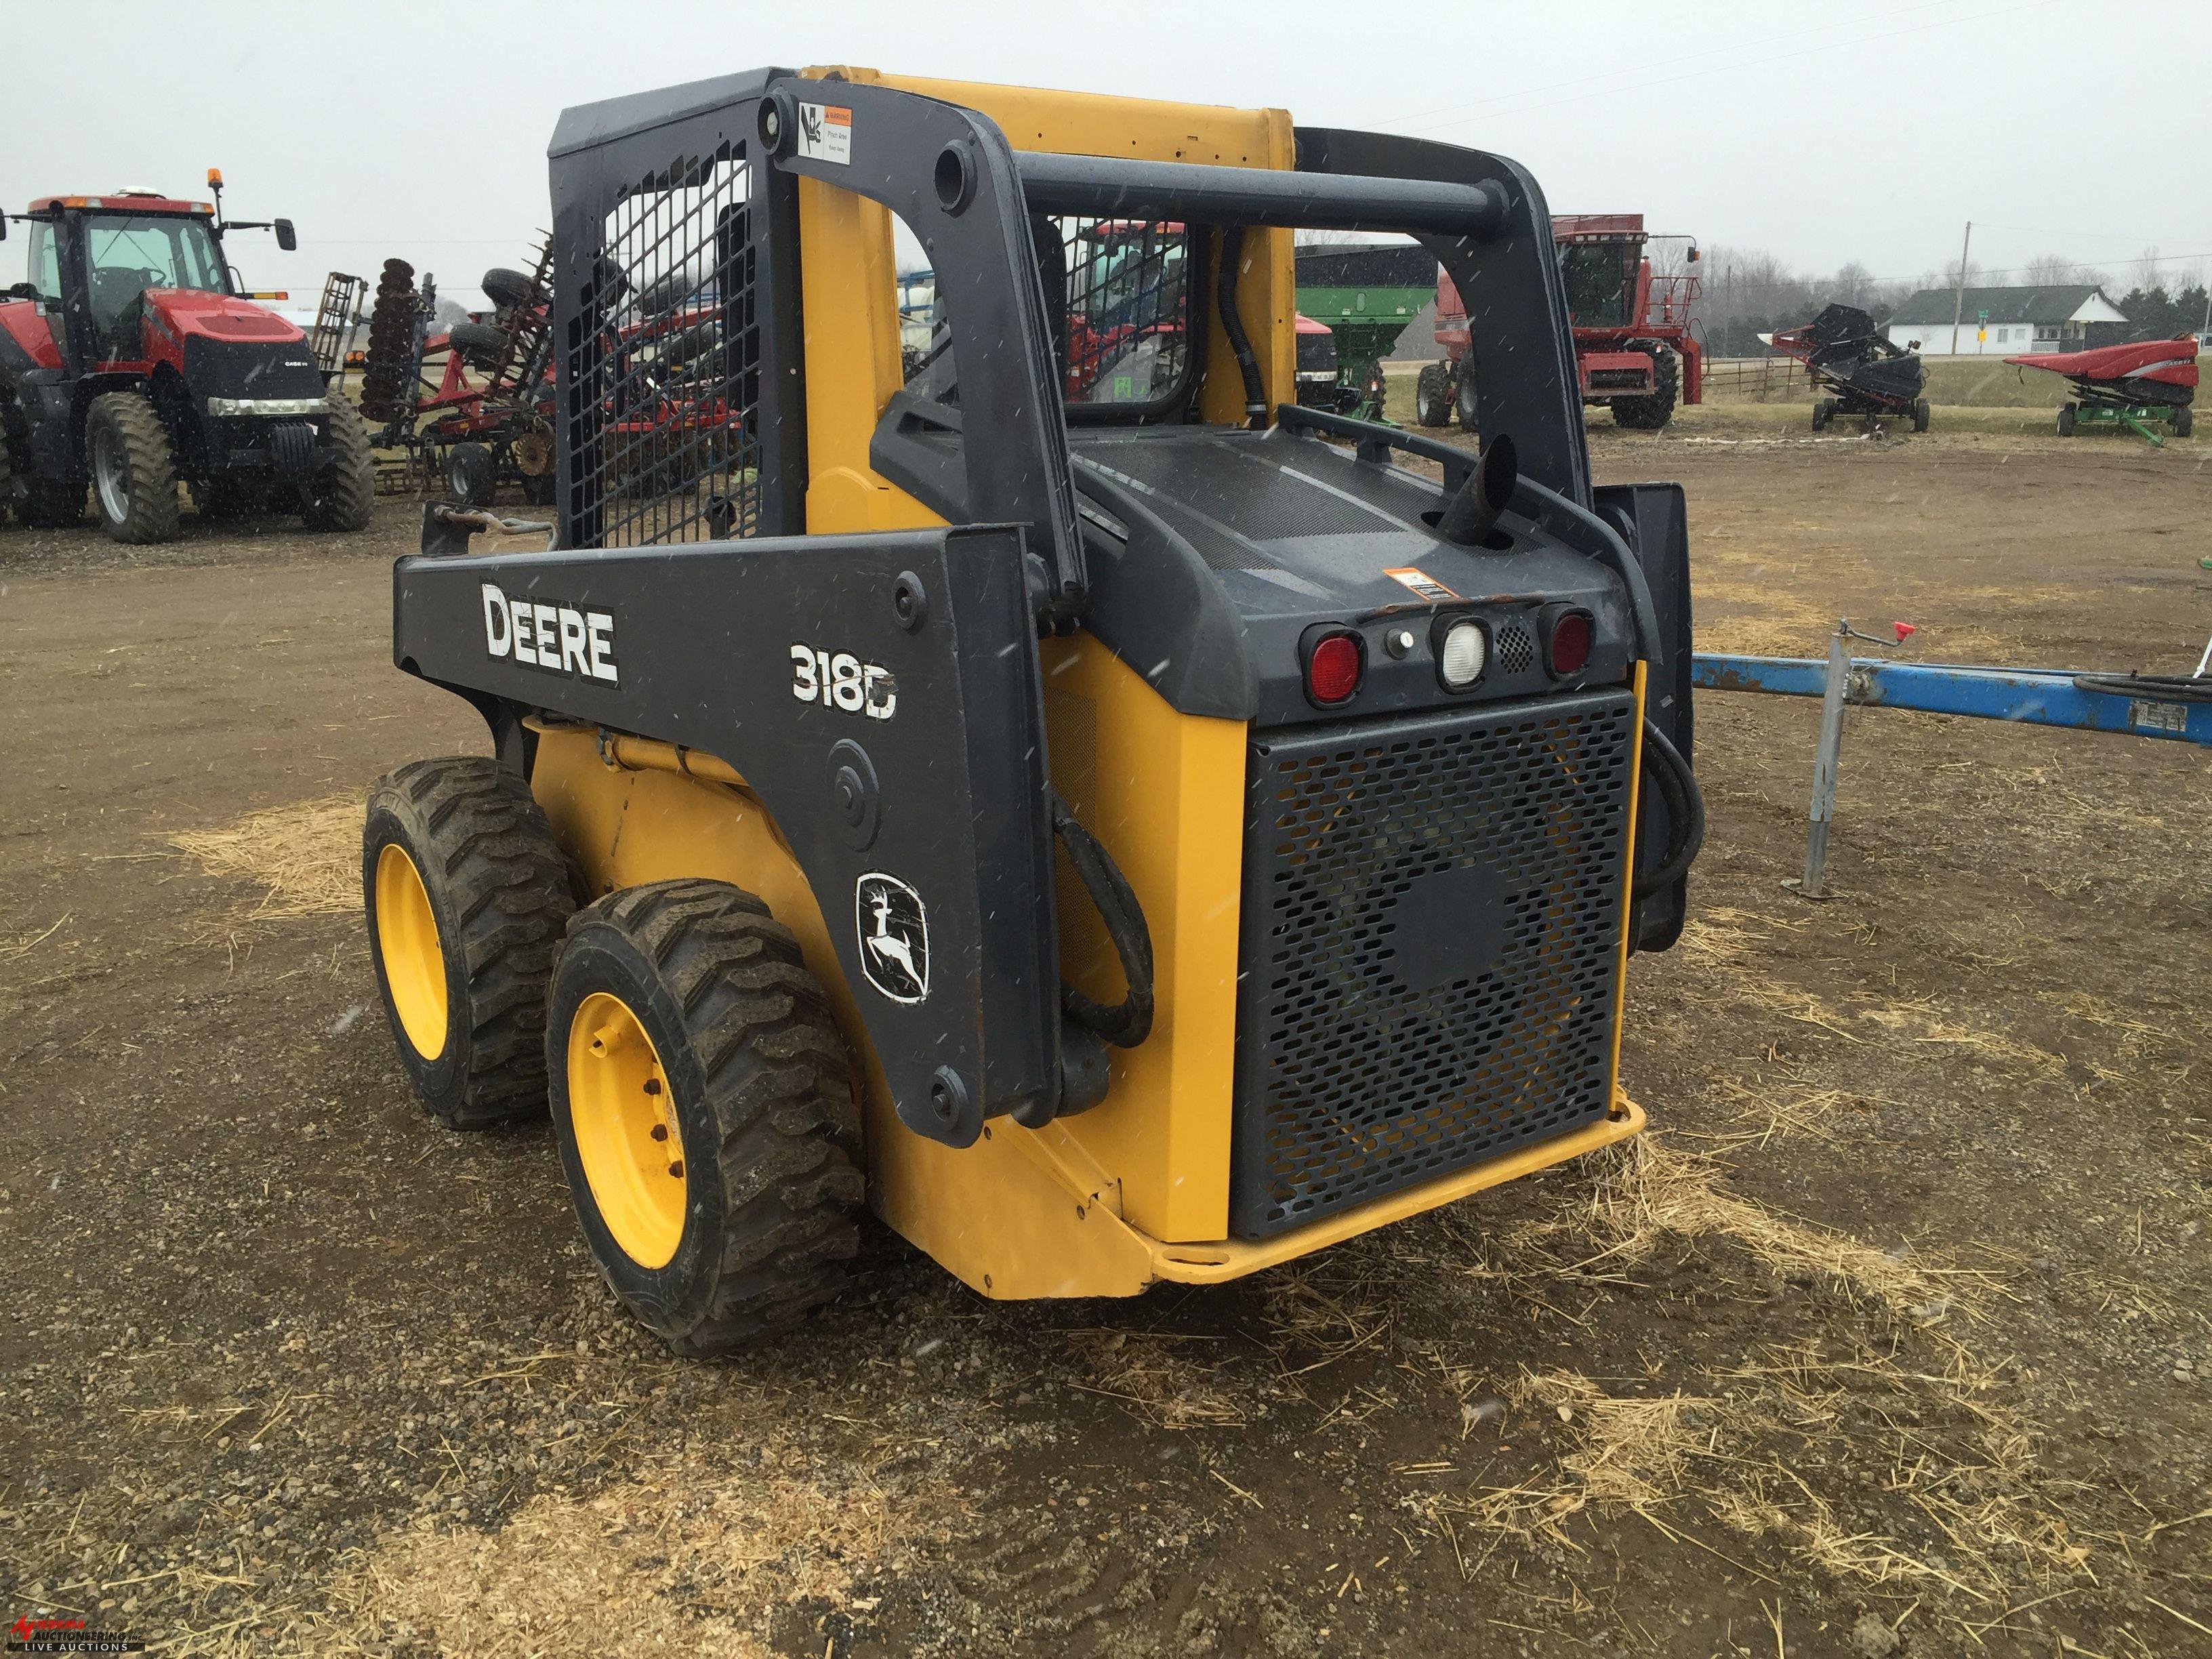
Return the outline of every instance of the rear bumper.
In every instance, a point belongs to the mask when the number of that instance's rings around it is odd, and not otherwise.
[[[1261,1241],[1231,1240],[1209,1243],[1165,1243],[1146,1238],[1152,1277],[1164,1281],[1210,1285],[1236,1279],[1536,1172],[1631,1137],[1643,1131],[1647,1119],[1643,1109],[1617,1090],[1607,1116],[1555,1139],[1527,1146],[1481,1164]]]

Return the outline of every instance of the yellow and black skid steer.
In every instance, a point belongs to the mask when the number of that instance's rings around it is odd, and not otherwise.
[[[1617,1080],[1626,956],[1673,943],[1704,821],[1690,755],[1687,532],[1674,485],[1592,487],[1567,313],[1541,191],[1510,161],[1424,140],[1296,126],[1287,115],[836,70],[761,70],[568,111],[552,142],[557,514],[548,551],[471,553],[469,514],[427,508],[422,550],[395,566],[394,660],[483,712],[492,752],[405,765],[371,793],[362,867],[376,971],[403,1062],[431,1114],[465,1127],[547,1111],[588,1244],[622,1302],[682,1352],[723,1352],[781,1328],[836,1292],[865,1207],[987,1297],[1106,1297],[1237,1277],[1620,1139],[1644,1122]],[[1480,453],[1297,404],[1293,238],[1302,229],[1401,233],[1431,251],[1465,296],[1480,397]],[[928,346],[902,345],[902,276],[927,301]]]

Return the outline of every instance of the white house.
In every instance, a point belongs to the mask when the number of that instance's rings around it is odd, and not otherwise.
[[[1921,289],[1897,308],[1886,325],[1889,340],[1899,347],[1918,349],[1923,356],[1988,355],[2000,357],[2029,352],[2057,352],[2087,349],[2091,324],[2125,324],[2128,320],[2096,285],[2068,285],[2041,287],[1967,288],[1961,305],[1957,289]],[[1953,321],[1955,308],[1959,317],[1954,347]]]

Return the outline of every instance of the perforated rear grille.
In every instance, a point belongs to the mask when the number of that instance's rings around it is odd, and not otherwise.
[[[1264,1237],[1593,1121],[1607,1109],[1634,708],[1630,693],[1609,690],[1438,715],[1257,735],[1249,758],[1231,1225],[1237,1237]]]

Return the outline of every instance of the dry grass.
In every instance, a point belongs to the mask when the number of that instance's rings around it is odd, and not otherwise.
[[[1200,1337],[1172,1338],[1155,1334],[1090,1329],[1067,1334],[1090,1379],[1072,1383],[1080,1390],[1115,1399],[1159,1427],[1180,1430],[1201,1426],[1237,1426],[1247,1421],[1246,1408],[1208,1361],[1209,1340]]]
[[[261,897],[247,909],[255,917],[346,914],[360,908],[360,843],[363,808],[358,794],[343,794],[255,811],[225,829],[177,834],[167,838],[173,847],[198,860],[210,875],[243,878],[261,887]]]
[[[1699,1286],[1741,1300],[1756,1287],[1739,1262],[1815,1290],[1826,1285],[1871,1319],[1871,1330],[1764,1346],[1665,1392],[1619,1393],[1573,1370],[1525,1370],[1505,1391],[1522,1410],[1556,1419],[1565,1441],[1546,1478],[1458,1495],[1425,1491],[1418,1500],[1470,1572],[1509,1542],[1579,1548],[1572,1516],[1632,1513],[1671,1537],[1734,1561],[1700,1532],[1708,1520],[1745,1540],[1765,1540],[1831,1577],[1910,1594],[1956,1595],[1974,1607],[2004,1607],[2017,1589],[2071,1584],[2087,1573],[2089,1553],[2062,1507],[2073,1491],[2039,1469],[2036,1436],[2010,1407],[2001,1369],[1937,1328],[1954,1310],[1978,1326],[1988,1277],[1779,1215],[1728,1188],[1716,1164],[1650,1135],[1595,1156],[1575,1199],[1512,1231],[1479,1269],[1537,1306],[1553,1310],[1561,1285],[1616,1279],[1662,1253],[1697,1248]],[[1701,1248],[1723,1241],[1743,1255]]]
[[[801,1474],[730,1467],[726,1459],[693,1453],[586,1498],[538,1496],[491,1532],[426,1524],[388,1536],[335,1588],[335,1602],[347,1612],[331,1633],[379,1648],[407,1638],[438,1650],[500,1659],[616,1653],[721,1656],[725,1659],[756,1659],[770,1652],[767,1616],[772,1607],[805,1597],[846,1598],[857,1574],[879,1558],[892,1537],[894,1519],[884,1493],[870,1486],[841,1492]]]

